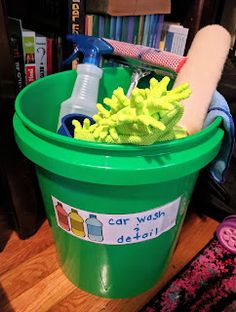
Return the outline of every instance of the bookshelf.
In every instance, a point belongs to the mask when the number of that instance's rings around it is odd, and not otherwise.
[[[12,117],[14,113],[14,100],[17,94],[16,83],[16,79],[14,75],[14,70],[13,57],[10,49],[7,22],[7,16],[19,18],[23,21],[25,27],[46,36],[61,36],[63,39],[68,31],[68,16],[64,13],[68,11],[68,2],[63,0],[46,0],[38,2],[36,8],[32,8],[32,1],[26,0],[19,2],[15,0],[0,0],[0,126],[1,136],[0,145],[1,151],[0,155],[1,167],[1,173],[0,180],[4,182],[4,188],[6,196],[6,200],[0,204],[0,220],[7,219],[2,230],[6,232],[10,229],[15,229],[21,238],[26,238],[33,234],[38,228],[44,218],[43,207],[40,194],[32,164],[22,155],[15,144],[12,126]],[[213,23],[219,23],[223,6],[225,1],[215,0],[193,0],[189,1],[181,0],[171,0],[172,12],[167,19],[181,22],[183,26],[189,28],[189,33],[186,50],[188,49],[197,31],[203,26]],[[66,56],[69,49],[71,52],[71,45],[68,49],[68,43],[62,40],[64,56]]]
[[[221,17],[224,5],[225,5],[225,0],[193,0],[189,1],[181,0],[171,0],[171,9],[172,7],[171,14],[167,18],[172,21],[177,22],[181,22],[183,26],[188,28],[189,30],[185,51],[189,51],[188,50],[195,35],[199,29],[207,25],[215,23],[221,24]]]

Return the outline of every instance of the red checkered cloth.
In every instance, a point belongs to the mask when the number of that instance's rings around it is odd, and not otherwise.
[[[117,56],[130,58],[135,59],[154,66],[157,66],[174,71],[174,72],[178,73],[187,59],[187,57],[178,55],[173,53],[145,46],[128,43],[114,40],[104,38],[104,40],[108,42],[114,49],[113,54]]]

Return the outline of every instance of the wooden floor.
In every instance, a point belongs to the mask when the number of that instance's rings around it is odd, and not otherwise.
[[[193,257],[212,237],[218,223],[212,219],[205,217],[199,217],[195,213],[190,211],[187,215],[181,232],[179,241],[171,262],[163,278],[155,287],[143,294],[130,299],[121,299],[113,300],[101,298],[86,293],[77,288],[65,277],[58,265],[54,246],[48,223],[45,221],[39,231],[31,238],[25,241],[19,240],[15,234],[12,235],[5,249],[0,255],[0,312],[20,311],[25,312],[29,311],[36,312],[52,311],[55,312],[65,311],[74,312],[97,312],[101,311],[116,312],[135,312],[151,299],[155,293]]]

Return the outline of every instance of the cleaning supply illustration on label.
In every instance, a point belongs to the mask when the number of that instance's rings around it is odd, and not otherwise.
[[[92,125],[87,118],[84,121],[82,126],[78,120],[73,120],[72,123],[75,127],[74,136],[77,139],[92,141],[121,144],[149,145],[159,141],[171,140],[184,137],[188,134],[185,129],[176,125],[183,114],[183,106],[181,103],[182,100],[187,98],[191,93],[188,83],[183,83],[178,87],[171,90],[167,89],[170,79],[169,77],[165,77],[160,81],[154,78],[150,78],[150,88],[142,89],[136,87],[132,90],[130,98],[125,95],[123,89],[119,87],[113,93],[112,98],[106,98],[102,101],[105,105],[101,104],[97,104],[98,114],[93,116],[96,123]]]
[[[58,202],[57,203],[55,206],[55,210],[57,217],[58,222],[61,227],[66,230],[69,231],[70,229],[68,218],[68,215],[66,211],[63,207],[62,203]]]
[[[87,226],[88,236],[90,240],[95,241],[102,242],[103,240],[103,234],[102,230],[103,224],[97,219],[96,215],[92,214],[90,214],[88,219],[86,221]]]
[[[64,63],[68,64],[75,60],[77,56],[78,52],[82,52],[84,56],[83,63],[77,65],[77,76],[72,93],[70,98],[64,101],[61,105],[58,123],[58,130],[60,127],[62,118],[67,115],[73,113],[80,114],[92,117],[92,116],[98,112],[96,106],[98,93],[99,81],[102,76],[103,70],[99,67],[102,54],[110,54],[113,50],[112,46],[101,38],[91,36],[81,35],[77,35],[68,35],[66,39],[73,41],[76,46],[72,54]]]
[[[75,209],[71,209],[71,213],[70,211],[69,215],[71,226],[71,231],[77,236],[84,237],[85,235],[84,226],[84,222],[83,218],[79,215],[77,210]]]

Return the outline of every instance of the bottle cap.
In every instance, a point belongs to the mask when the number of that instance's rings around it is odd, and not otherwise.
[[[96,218],[96,215],[92,214],[90,214],[89,217],[92,218]]]
[[[78,215],[78,211],[75,209],[71,208],[71,212],[77,213]]]

